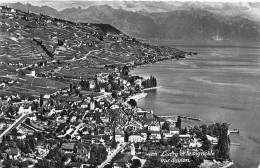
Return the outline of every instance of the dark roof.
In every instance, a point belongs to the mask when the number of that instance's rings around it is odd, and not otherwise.
[[[104,134],[105,130],[104,127],[100,127],[102,128],[99,128],[98,133],[99,134]]]
[[[109,127],[105,127],[105,131],[104,129],[105,132],[110,132],[110,128]]]
[[[75,146],[75,144],[73,143],[63,143],[62,145],[62,149],[69,150],[74,150]]]
[[[82,163],[76,162],[72,162],[67,166],[70,167],[81,167]]]
[[[87,140],[91,140],[93,136],[89,134],[85,135],[81,138]]]
[[[169,130],[172,131],[179,131],[179,128],[175,127],[170,127]]]
[[[114,161],[114,163],[124,163],[124,164],[130,161],[130,160],[134,157],[128,154],[120,154],[117,159],[117,160]]]
[[[10,155],[17,155],[19,151],[18,150],[20,149],[16,148],[10,148],[4,151]]]

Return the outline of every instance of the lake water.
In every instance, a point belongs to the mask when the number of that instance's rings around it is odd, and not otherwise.
[[[138,105],[146,109],[153,110],[155,114],[162,115],[168,115],[172,114],[183,115],[194,117],[200,117],[204,123],[223,122],[230,123],[230,129],[240,129],[240,135],[231,135],[232,142],[240,143],[242,146],[231,146],[231,157],[239,168],[256,168],[260,163],[260,69],[260,44],[251,43],[249,44],[241,43],[219,42],[204,43],[168,42],[149,42],[152,44],[165,45],[187,51],[199,52],[199,55],[194,55],[185,60],[175,61],[168,61],[135,68],[131,73],[137,75],[148,77],[151,75],[156,76],[158,85],[162,85],[164,87],[154,91],[150,91],[146,98],[138,101]]]

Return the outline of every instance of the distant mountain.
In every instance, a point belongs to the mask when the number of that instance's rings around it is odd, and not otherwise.
[[[107,5],[94,6],[90,6],[86,9],[76,8],[74,7],[65,9],[59,12],[56,10],[46,6],[39,7],[35,7],[31,5],[14,4],[14,7],[24,10],[28,9],[34,12],[39,12],[66,19],[77,22],[103,23],[112,25],[113,26],[127,34],[139,38],[153,39],[155,38],[159,39],[182,40],[225,40],[248,41],[260,41],[260,27],[258,23],[241,17],[230,17],[212,13],[206,10],[190,9],[192,10],[179,10],[167,12],[162,12],[150,13],[144,10],[144,11],[133,12],[120,9],[115,9]]]
[[[120,9],[114,9],[111,7],[107,5],[103,5],[101,6],[91,6],[85,10],[73,8],[63,10],[63,11],[59,12],[62,13],[64,19],[72,20],[80,22],[103,23],[110,24],[115,27],[127,34],[132,35],[136,37],[149,38],[154,38],[159,37],[160,33],[159,27],[158,26],[154,21],[154,20],[146,16],[138,14],[138,13],[127,11]]]
[[[209,12],[205,10],[194,10],[186,11],[183,10],[179,11],[170,12],[162,13],[153,13],[148,16],[153,19],[156,23],[160,25],[162,32],[162,38],[177,39],[177,40],[181,39],[204,40],[226,40],[249,41],[260,41],[260,28],[258,24],[246,19],[239,17],[226,17],[219,15],[214,14]]]
[[[20,3],[11,3],[6,6],[9,6],[15,9],[19,9],[23,11],[24,11],[28,12],[27,11],[35,13],[39,13],[48,14],[48,15],[57,17],[59,16],[59,12],[55,9],[52,8],[48,6],[44,6],[38,7],[40,6],[34,6],[30,4],[25,4],[27,5]]]

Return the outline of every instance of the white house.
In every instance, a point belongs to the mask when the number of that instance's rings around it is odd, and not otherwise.
[[[29,108],[26,109],[22,106],[20,106],[18,113],[20,115],[30,113],[32,112],[31,107],[30,105]]]
[[[11,9],[10,11],[11,13],[15,13],[16,12],[15,9]]]
[[[129,138],[129,142],[136,142],[134,143],[139,142],[144,142],[147,140],[141,135],[135,134],[137,135],[130,135]]]
[[[115,141],[121,143],[125,142],[124,141],[124,136],[120,134],[116,134],[115,137]],[[109,138],[112,139],[112,136]]]
[[[160,131],[160,126],[156,124],[152,123],[154,124],[149,125],[148,128],[149,131]]]
[[[90,82],[89,88],[91,89],[94,89],[95,87],[95,82],[96,81],[92,80],[88,82]]]
[[[114,109],[119,109],[119,105],[113,104],[115,105],[113,105],[109,108]]]
[[[162,137],[159,131],[152,131],[150,137],[151,140],[160,140]]]
[[[105,93],[105,88],[103,86],[101,89],[100,87],[100,92],[103,93]]]
[[[208,140],[213,144],[214,142],[214,144],[218,143],[218,138],[217,137],[213,137],[208,135],[206,135]]]
[[[141,79],[137,79],[135,82],[135,84],[140,86],[141,88],[142,80]]]
[[[35,71],[31,71],[31,76],[35,76],[35,74],[36,76]]]
[[[50,97],[50,95],[46,94],[45,93],[44,98],[49,99]]]

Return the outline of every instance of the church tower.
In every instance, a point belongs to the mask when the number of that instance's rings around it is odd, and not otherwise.
[[[93,97],[94,96],[91,96],[90,103],[90,110],[93,111],[94,111],[95,107],[95,101]]]

